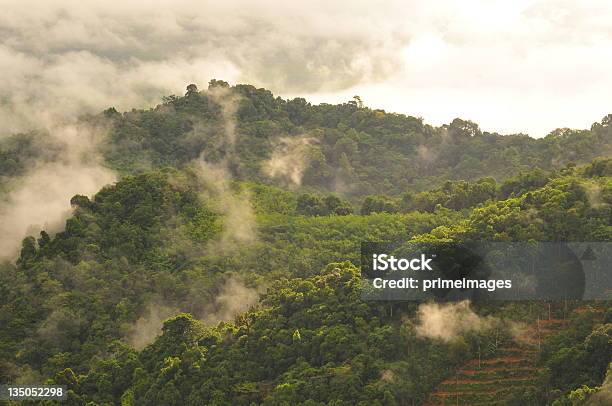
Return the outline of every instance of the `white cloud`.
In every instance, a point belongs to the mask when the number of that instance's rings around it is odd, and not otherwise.
[[[212,77],[267,87],[283,96],[307,96],[316,101],[344,101],[359,93],[368,105],[424,117],[425,121],[439,125],[459,116],[479,122],[485,130],[505,132],[528,132],[539,137],[558,126],[585,127],[612,111],[609,95],[612,65],[612,3],[605,0],[499,1],[315,1],[311,2],[160,0],[119,2],[0,0],[3,12],[0,17],[0,130],[17,130],[43,119],[67,118],[84,111],[95,111],[113,105],[121,109],[154,105],[165,94],[182,92],[187,83],[205,84]]]

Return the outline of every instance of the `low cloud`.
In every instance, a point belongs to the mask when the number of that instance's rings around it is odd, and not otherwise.
[[[220,321],[231,321],[238,315],[247,311],[252,306],[258,302],[260,293],[259,289],[248,287],[240,277],[236,276],[232,276],[224,282],[214,300],[214,302],[207,306],[202,313],[201,318],[206,324],[214,324]]]
[[[475,313],[472,309],[469,301],[463,301],[456,303],[447,303],[443,304],[433,303],[429,303],[421,304],[417,311],[417,317],[418,321],[415,327],[415,330],[418,336],[426,338],[436,339],[448,342],[465,333],[485,331],[493,327],[497,319],[490,317],[482,317]]]
[[[85,329],[87,324],[85,319],[73,311],[65,308],[60,307],[52,311],[38,326],[36,332],[37,337],[44,345],[57,351],[77,351],[76,344],[71,338],[79,335]]]
[[[430,148],[425,145],[419,145],[417,148],[417,154],[418,156],[424,163],[429,164],[435,163],[435,162],[438,158],[438,153],[434,150]]]
[[[125,340],[137,350],[141,350],[151,343],[161,334],[164,320],[180,312],[177,308],[165,306],[161,304],[152,303],[147,308],[143,315],[137,319],[137,320],[131,328]]]
[[[24,175],[12,180],[9,191],[0,203],[0,258],[14,258],[18,252],[23,238],[29,234],[37,234],[42,229],[52,232],[60,230],[71,213],[70,198],[76,194],[93,195],[103,186],[116,180],[114,173],[103,165],[102,160],[97,151],[97,146],[103,135],[103,130],[75,124],[49,128],[49,133],[58,153],[50,160],[43,160],[32,162]]]
[[[237,138],[237,133],[236,129],[237,125],[235,116],[239,107],[240,97],[237,93],[226,87],[217,86],[209,89],[206,93],[217,103],[221,106],[221,110],[224,129],[223,146],[228,156],[234,154],[234,149]]]
[[[239,97],[230,90],[225,88],[213,88],[208,91],[215,101],[221,105],[224,131],[221,139],[221,146],[225,153],[222,159],[217,162],[206,161],[203,155],[195,163],[196,172],[202,182],[203,198],[219,213],[223,215],[221,236],[209,243],[210,252],[219,253],[232,252],[239,246],[252,243],[257,239],[255,215],[251,203],[249,192],[241,189],[232,187],[233,176],[229,168],[231,162],[236,158],[234,149],[237,135],[236,128],[236,115]]]
[[[249,194],[246,190],[236,191],[231,188],[231,175],[224,164],[216,164],[200,161],[198,173],[203,183],[203,198],[210,203],[214,210],[222,214],[222,228],[221,235],[210,243],[211,251],[220,252],[231,252],[240,245],[252,243],[257,239],[255,215],[250,200]]]
[[[402,66],[401,48],[407,43],[406,27],[398,12],[407,7],[400,3],[383,3],[372,9],[370,2],[354,1],[349,5],[318,1],[300,6],[269,1],[264,4],[230,0],[222,3],[206,1],[180,0],[131,1],[119,4],[104,2],[86,4],[77,0],[27,1],[4,0],[0,24],[0,34],[3,39],[0,49],[0,116],[1,130],[15,131],[31,125],[44,118],[69,118],[84,112],[96,112],[105,107],[114,106],[122,110],[150,105],[164,95],[182,91],[186,83],[206,83],[211,77],[251,83],[283,92],[308,92],[348,88],[359,83],[382,80]]]
[[[306,137],[283,137],[279,139],[277,144],[274,148],[272,155],[263,165],[263,171],[265,175],[271,178],[279,180],[286,185],[296,187],[301,185],[303,173],[307,166],[310,148],[315,142],[315,138],[304,136]]]

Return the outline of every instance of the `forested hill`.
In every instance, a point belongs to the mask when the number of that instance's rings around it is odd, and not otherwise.
[[[488,176],[502,180],[521,171],[539,167],[546,169],[560,168],[570,162],[585,163],[597,156],[606,156],[612,152],[612,115],[585,131],[557,130],[541,140],[522,135],[503,136],[493,133],[482,132],[476,123],[459,119],[446,126],[436,128],[424,123],[422,119],[363,107],[359,99],[338,105],[323,104],[313,105],[303,99],[283,100],[267,90],[245,85],[227,86],[225,82],[211,81],[209,91],[199,92],[190,87],[184,97],[170,97],[154,109],[116,114],[111,110],[106,113],[113,121],[112,149],[106,156],[113,165],[131,171],[137,162],[152,162],[154,166],[180,166],[204,153],[208,160],[215,160],[230,155],[232,169],[236,178],[316,187],[349,195],[396,194],[412,189],[422,190],[437,185],[446,180],[470,180]],[[236,125],[228,135],[228,121],[236,118]],[[269,159],[277,159],[270,170],[266,171]],[[284,160],[279,154],[291,157]]]
[[[612,309],[609,302],[429,304],[363,301],[360,294],[359,246],[361,241],[612,241],[612,115],[584,131],[557,130],[544,138],[482,133],[474,123],[458,120],[437,129],[419,119],[370,109],[357,98],[347,104],[310,106],[304,99],[283,100],[262,89],[213,81],[205,92],[190,84],[184,97],[167,97],[157,108],[119,113],[114,108],[80,119],[80,129],[101,130],[95,151],[77,147],[76,157],[102,155],[92,164],[111,167],[119,178],[90,196],[79,194],[64,199],[72,208],[61,230],[37,229],[23,240],[17,260],[0,262],[0,383],[49,383],[65,385],[69,392],[65,405],[324,405],[376,405],[421,404],[433,389],[472,359],[494,359],[516,339],[517,330],[547,316],[562,320],[567,329],[541,344],[541,355],[534,369],[538,379],[504,391],[516,405],[571,404],[575,399],[606,395],[602,386],[612,355]],[[32,164],[56,161],[73,150],[63,148],[52,133],[33,132],[0,139],[0,192],[17,190],[35,166],[38,181],[59,167]],[[456,319],[451,328],[429,329],[430,321]],[[79,174],[73,156],[62,161],[70,176]],[[86,132],[72,131],[74,143]]]
[[[473,180],[487,176],[499,181],[535,167],[547,170],[563,167],[569,163],[586,163],[598,156],[608,156],[612,151],[612,114],[592,126],[590,130],[557,129],[545,137],[536,139],[525,135],[502,135],[482,131],[476,123],[457,118],[447,125],[436,127],[425,124],[422,119],[365,107],[359,97],[346,103],[337,105],[325,104],[313,105],[301,98],[286,100],[274,96],[270,91],[247,85],[230,86],[225,82],[212,79],[207,90],[199,91],[195,85],[190,85],[184,97],[170,96],[154,108],[120,113],[111,107],[101,115],[84,118],[89,124],[103,126],[110,132],[102,147],[107,164],[125,174],[166,166],[181,167],[202,155],[209,162],[226,161],[235,179],[331,191],[355,198],[375,194],[397,195],[404,192],[430,189],[448,180]],[[22,134],[0,140],[0,177],[18,174],[28,162],[28,158],[54,148],[42,141],[43,135]]]
[[[311,199],[275,187],[242,182],[228,193],[232,196],[250,196],[255,224],[252,239],[230,240],[227,230],[244,232],[231,217],[237,214],[223,208],[237,203],[209,188],[196,168],[168,169],[129,176],[92,197],[76,196],[71,201],[75,211],[63,231],[53,236],[43,231],[38,238],[26,237],[17,263],[0,265],[0,380],[11,382],[45,381],[66,385],[70,389],[69,404],[179,405],[188,404],[297,404],[309,399],[312,404],[418,404],[457,367],[476,357],[495,358],[512,337],[518,322],[531,323],[550,312],[546,303],[515,303],[449,307],[445,317],[457,313],[474,320],[486,320],[487,327],[455,331],[449,338],[423,333],[423,308],[414,303],[366,302],[359,297],[359,241],[392,239],[525,241],[530,240],[556,240],[609,241],[612,237],[609,208],[612,202],[612,161],[600,158],[589,165],[545,173],[536,171],[492,187],[490,197],[458,210],[447,207],[471,188],[444,187],[428,192],[434,200],[443,197],[430,213],[406,205],[396,212],[352,214],[344,210],[312,213]],[[603,381],[612,353],[612,311],[606,301],[571,311],[582,303],[551,304],[556,318],[571,319],[572,330],[547,345],[547,354],[539,363],[541,382],[516,387],[507,393],[522,405],[553,397],[563,399],[576,389],[592,394]],[[327,208],[339,207],[329,196],[319,201]]]

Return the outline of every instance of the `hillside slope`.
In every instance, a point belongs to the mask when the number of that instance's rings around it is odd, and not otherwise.
[[[313,106],[300,99],[285,101],[262,89],[214,82],[204,93],[191,88],[184,97],[169,97],[157,108],[120,113],[112,109],[83,120],[83,124],[106,129],[107,138],[98,146],[106,164],[119,171],[120,179],[91,196],[75,195],[69,202],[72,209],[61,231],[37,230],[23,240],[17,261],[0,262],[0,383],[51,382],[68,386],[70,405],[299,404],[377,405],[420,404],[446,378],[441,395],[481,386],[486,394],[499,387],[484,375],[517,372],[484,367],[484,374],[467,364],[485,347],[510,342],[513,320],[534,319],[529,305],[480,303],[462,307],[471,317],[493,319],[495,328],[459,330],[448,340],[422,333],[421,303],[364,301],[360,294],[359,246],[361,241],[612,241],[612,161],[609,157],[611,123],[608,118],[587,131],[558,131],[544,139],[483,133],[472,123],[459,120],[437,129],[417,119],[370,109],[355,103]],[[586,384],[590,391],[602,383],[611,353],[609,303],[602,303],[602,321],[592,317],[552,337],[541,352],[548,378],[537,390],[539,398],[562,400]],[[37,158],[52,160],[61,153],[43,133],[19,134],[2,143],[0,168],[8,189],[15,187]],[[527,367],[514,381],[533,377],[532,347],[506,345],[507,355]],[[451,375],[460,369],[459,386],[453,390]]]
[[[470,360],[456,371],[454,376],[443,381],[432,393],[425,404],[429,406],[440,405],[507,405],[509,399],[517,393],[536,391],[539,374],[543,369],[538,364],[541,343],[545,341],[559,330],[564,328],[566,321],[560,319],[538,320],[522,331],[509,345],[503,346],[495,351],[492,358]]]
[[[358,199],[371,194],[393,195],[435,188],[449,180],[473,180],[492,176],[499,182],[524,171],[540,168],[546,170],[561,169],[569,163],[584,164],[598,157],[612,154],[612,116],[607,116],[587,130],[557,129],[544,138],[535,139],[525,135],[502,135],[483,131],[474,123],[460,118],[440,128],[425,124],[422,119],[370,108],[354,101],[336,105],[324,104],[314,105],[301,98],[286,100],[274,96],[270,91],[247,85],[230,86],[224,82],[212,79],[207,90],[199,91],[191,85],[184,97],[170,96],[155,108],[118,113],[113,107],[96,116],[82,117],[81,122],[107,134],[99,148],[107,164],[122,174],[132,174],[153,168],[168,166],[181,168],[201,156],[211,163],[226,162],[233,179],[260,182],[293,188],[312,188],[327,192],[335,192]],[[10,177],[23,174],[34,161],[54,159],[62,150],[48,133],[40,132],[0,138],[0,187]]]

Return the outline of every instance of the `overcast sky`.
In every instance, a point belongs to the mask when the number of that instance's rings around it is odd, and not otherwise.
[[[438,125],[459,117],[476,121],[485,130],[506,133],[522,132],[541,137],[557,127],[587,128],[612,110],[612,0],[498,1],[357,1],[257,1],[147,0],[107,1],[0,0],[0,130],[15,130],[112,106],[122,109],[150,106],[160,101],[162,95],[183,93],[186,84],[194,82],[203,87],[213,78],[265,87],[284,97],[303,96],[314,102],[342,102],[357,94],[371,107],[423,117],[425,122]]]

